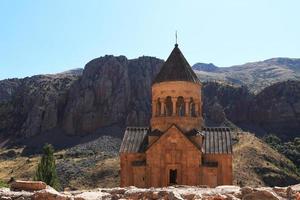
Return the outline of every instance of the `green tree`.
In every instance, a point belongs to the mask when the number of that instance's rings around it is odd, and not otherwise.
[[[284,142],[279,138],[276,136],[272,134],[268,134],[270,135],[267,135],[263,138],[265,142],[271,146],[273,148],[284,155],[294,163],[298,169],[299,173],[300,171],[300,139],[299,137],[295,137],[294,140]]]
[[[0,182],[0,188],[5,187],[9,187],[9,185],[3,181],[1,179]]]
[[[43,155],[38,165],[38,166],[34,180],[38,181],[42,181],[54,188],[58,190],[60,187],[60,185],[57,174],[56,169],[55,159],[54,154],[54,150],[53,146],[49,144],[45,144],[43,148]]]
[[[267,134],[269,135],[264,136],[263,140],[268,144],[275,149],[279,151],[282,145],[282,142],[280,138],[275,135],[271,134]]]

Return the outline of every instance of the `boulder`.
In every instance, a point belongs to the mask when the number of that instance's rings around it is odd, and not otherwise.
[[[0,197],[0,200],[12,200],[11,197]]]
[[[171,191],[170,193],[169,191],[168,198],[170,200],[184,200],[181,196],[180,194],[175,191]]]
[[[300,193],[299,191],[296,195],[296,200],[300,200]]]
[[[239,189],[235,186],[221,186],[214,188],[200,188],[192,186],[179,186],[159,188],[138,188],[134,187],[118,188],[100,188],[92,190],[80,191],[58,192],[49,186],[45,189],[36,191],[13,191],[8,188],[0,188],[0,200],[95,200],[106,199],[117,200],[121,199],[125,200],[127,199],[134,200],[147,199],[186,200],[300,200],[300,192],[292,189],[296,186],[284,187],[273,187],[275,188],[268,187],[254,188],[246,187]]]
[[[274,193],[267,190],[258,190],[260,191],[255,191],[251,193],[245,195],[242,199],[245,200],[279,200],[280,198]]]
[[[290,186],[292,190],[299,192],[300,192],[300,184],[295,185],[291,186]]]
[[[77,200],[95,200],[102,199],[106,197],[108,198],[108,197],[112,195],[110,194],[105,192],[97,191],[94,192],[92,191],[88,192],[84,192],[80,194],[76,195],[74,199]]]
[[[287,198],[290,197],[289,187],[288,189],[284,187],[274,187],[273,190],[276,194],[283,198]]]
[[[240,189],[242,196],[243,197],[248,194],[252,193],[253,192],[253,188],[249,187],[244,187]]]
[[[21,190],[28,191],[34,191],[46,189],[47,186],[46,183],[45,183],[41,181],[15,181],[11,184],[11,188],[9,188],[13,191],[23,191]]]
[[[44,190],[34,193],[31,199],[34,200],[71,200],[72,198],[61,194],[56,191],[47,189],[45,190]]]
[[[0,188],[0,200],[11,200],[9,199],[14,200],[31,200],[32,192],[22,191],[12,191],[8,188]]]
[[[214,196],[209,196],[201,198],[204,200],[229,200],[226,196],[220,195],[212,195]]]

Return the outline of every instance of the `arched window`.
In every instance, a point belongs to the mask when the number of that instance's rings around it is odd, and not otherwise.
[[[166,99],[165,103],[166,109],[166,116],[171,116],[173,112],[172,100],[170,96],[169,95]]]
[[[190,104],[190,112],[192,117],[196,117],[196,106],[194,101],[192,97],[191,99]]]
[[[185,114],[185,109],[184,98],[181,96],[177,98],[177,100],[176,107],[178,116],[184,116]]]
[[[160,99],[159,97],[157,101],[156,112],[156,116],[160,116],[161,114],[161,104]]]

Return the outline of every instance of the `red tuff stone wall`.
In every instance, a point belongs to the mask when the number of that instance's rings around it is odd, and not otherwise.
[[[167,82],[157,83],[152,86],[152,111],[151,126],[153,130],[157,129],[163,132],[173,124],[175,124],[181,128],[185,132],[190,130],[194,128],[200,128],[203,126],[202,109],[201,84],[191,83],[193,82],[177,81],[171,81]]]
[[[206,185],[212,187],[216,187],[218,184],[218,169],[219,168],[215,167],[202,166],[201,171],[201,176],[200,174],[201,180],[201,185]]]
[[[135,161],[140,161],[145,160],[145,154],[141,153],[122,153],[120,156],[120,168],[121,166],[120,175],[120,185],[121,187],[130,186],[144,187],[146,182],[142,182],[143,178],[145,179],[145,167],[137,166],[139,167],[133,167],[132,162]]]
[[[200,173],[201,153],[174,125],[157,141],[148,149],[146,153],[147,163],[147,182],[147,186],[158,187],[163,187],[169,185],[170,176],[170,170],[177,170],[177,184],[190,185],[196,185],[200,183],[200,179],[199,175]]]
[[[232,155],[230,154],[203,154],[203,158],[204,162],[218,162],[217,173],[217,185],[232,185],[233,183],[232,164]],[[208,168],[203,170],[203,180],[205,183],[205,172],[210,169]]]

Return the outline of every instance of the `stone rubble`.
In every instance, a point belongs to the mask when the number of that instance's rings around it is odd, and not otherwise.
[[[215,188],[211,188],[191,186],[173,186],[162,188],[137,188],[132,186],[124,188],[101,188],[83,191],[77,191],[59,192],[48,186],[44,189],[36,191],[25,191],[28,187],[22,189],[22,191],[16,191],[6,188],[0,188],[0,200],[99,200],[103,199],[104,200],[129,199],[131,200],[148,199],[177,200],[251,200],[300,200],[300,184],[287,187],[266,187],[256,188],[232,186],[219,186]]]
[[[11,190],[16,191],[22,190],[31,191],[36,191],[46,189],[47,185],[44,182],[40,181],[21,181],[17,180],[19,181],[14,181],[11,185]]]

